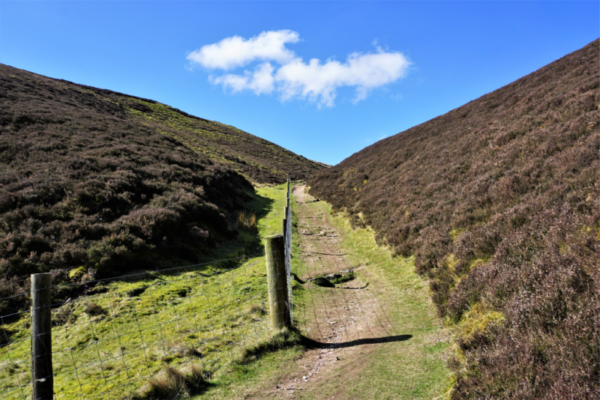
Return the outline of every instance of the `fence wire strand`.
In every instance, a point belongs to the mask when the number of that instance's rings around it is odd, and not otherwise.
[[[41,379],[54,379],[54,399],[73,399],[111,398],[117,392],[122,397],[134,393],[162,370],[164,363],[177,369],[197,363],[208,376],[230,364],[244,346],[259,342],[268,336],[267,321],[264,317],[267,291],[262,270],[265,261],[249,262],[247,257],[237,257],[207,263],[129,275],[123,277],[51,287],[54,298],[65,286],[88,290],[106,290],[106,293],[97,293],[1,316],[0,349],[0,386],[5,399],[30,399],[32,394],[31,379],[27,364],[31,362],[30,351],[31,336],[19,334],[15,337],[15,324],[27,324],[27,316],[50,307],[54,325],[52,329],[54,374]],[[232,268],[229,263],[212,273],[201,268],[233,262],[240,263]],[[35,332],[33,336],[42,337],[51,332]],[[61,312],[66,322],[60,320]],[[142,287],[140,294],[134,292]]]
[[[266,265],[261,253],[153,271],[147,271],[110,278],[96,279],[80,283],[64,284],[50,287],[52,299],[63,299],[72,293],[71,297],[35,308],[13,312],[0,317],[0,386],[5,400],[32,398],[32,372],[28,372],[28,365],[33,362],[30,349],[32,339],[39,340],[45,335],[52,335],[52,349],[37,357],[52,354],[53,374],[38,380],[54,380],[54,399],[74,399],[112,398],[111,392],[119,392],[121,399],[131,396],[166,366],[178,368],[200,364],[203,373],[209,376],[230,364],[244,347],[269,337],[267,301],[269,289],[260,268]],[[284,234],[284,252],[273,255],[285,264],[285,273],[276,277],[277,285],[269,290],[287,289],[288,297],[286,307],[293,322],[292,267],[292,213],[290,205],[291,185],[288,175],[286,199]],[[52,326],[50,331],[24,334],[29,326],[27,318],[46,309],[50,310]],[[23,299],[25,307],[36,292],[24,292],[0,299],[4,303]],[[248,262],[258,257],[262,261]]]

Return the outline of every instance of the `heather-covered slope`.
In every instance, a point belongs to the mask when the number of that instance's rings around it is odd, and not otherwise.
[[[429,277],[435,303],[448,322],[455,322],[458,332],[456,351],[451,364],[456,373],[454,398],[600,398],[600,112],[600,40],[596,41],[527,76],[448,113],[368,147],[310,180],[311,193],[329,201],[339,210],[347,209],[355,223],[373,226],[380,240],[387,242],[403,255],[415,254],[418,272]]]
[[[54,271],[56,284],[110,276],[140,268],[159,268],[193,262],[209,254],[215,245],[229,241],[238,235],[239,214],[247,210],[247,202],[255,197],[251,183],[233,169],[241,170],[248,177],[261,182],[281,181],[288,166],[291,177],[301,177],[316,168],[313,164],[273,144],[227,126],[188,116],[163,104],[40,76],[0,64],[0,299],[26,289],[30,273]],[[0,303],[0,316],[26,305],[18,299]]]
[[[53,79],[1,64],[0,72],[2,79],[1,90],[9,96],[2,101],[3,108],[10,107],[11,112],[1,117],[6,122],[18,111],[20,119],[46,112],[51,108],[57,116],[64,107],[71,107],[92,109],[100,115],[111,115],[126,121],[137,129],[144,129],[169,136],[198,153],[204,155],[209,159],[227,164],[253,182],[264,183],[284,183],[288,173],[292,179],[304,179],[318,170],[323,168],[323,164],[309,160],[277,145],[228,125],[193,116],[164,104],[107,90],[75,84],[67,81]],[[76,115],[77,110],[70,111]],[[80,121],[84,126],[86,121]]]

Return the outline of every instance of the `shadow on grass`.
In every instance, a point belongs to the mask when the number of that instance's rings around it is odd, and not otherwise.
[[[316,349],[336,349],[353,347],[362,345],[373,344],[396,342],[405,341],[411,339],[413,335],[396,335],[379,338],[368,338],[355,340],[347,342],[337,343],[325,343],[319,342],[309,338],[303,337],[303,343],[307,348]]]
[[[255,199],[248,203],[248,210],[254,212],[257,218],[257,219],[261,219],[267,216],[272,209],[275,201],[267,197],[260,196],[257,192],[252,195]]]
[[[220,264],[225,268],[235,268],[240,266],[245,262],[244,257],[250,258],[264,256],[264,247],[259,233],[256,227],[250,230],[239,227],[238,232],[238,236],[234,239],[220,246],[212,252],[213,258],[217,258],[216,263],[220,259],[237,258],[242,257],[242,260],[231,260]],[[256,223],[261,220],[267,217],[273,209],[275,201],[267,197],[262,196],[255,192],[249,195],[253,199],[247,202],[244,212],[256,215]],[[205,260],[210,262],[210,259]]]
[[[78,283],[68,283],[55,286],[52,295],[54,304],[53,308],[58,308],[67,298],[76,298],[82,296],[90,296],[108,292],[108,284],[112,282],[125,282],[129,283],[163,281],[176,278],[187,272],[213,271],[207,275],[207,277],[241,267],[251,258],[264,256],[264,248],[257,228],[243,229],[240,225],[236,238],[223,243],[218,244],[206,254],[199,256],[195,262],[185,265],[182,261],[181,265],[177,265],[179,260],[166,258],[157,260],[157,266],[151,269],[129,270],[121,275],[117,275],[95,280],[91,280]],[[257,220],[265,218],[273,208],[274,200],[255,193],[248,193],[250,200],[245,203],[245,207],[242,211],[255,214]],[[21,316],[15,315],[13,319],[17,320]]]
[[[378,338],[368,338],[339,343],[324,343],[316,341],[305,336],[300,333],[297,328],[292,327],[272,336],[272,337],[252,347],[245,349],[238,363],[242,365],[247,364],[255,360],[268,353],[296,346],[300,346],[306,349],[336,349],[353,347],[363,345],[388,343],[406,341],[412,338],[412,335],[397,335]]]

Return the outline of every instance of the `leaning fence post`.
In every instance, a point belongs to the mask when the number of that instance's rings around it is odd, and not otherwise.
[[[291,322],[289,310],[288,291],[287,276],[285,267],[283,235],[278,234],[265,237],[265,249],[267,269],[267,273],[268,289],[271,323],[272,328],[277,331],[291,326]]]
[[[31,274],[31,291],[32,303],[31,326],[31,344],[32,400],[39,400],[53,399],[53,383],[51,325],[51,274],[47,273]]]

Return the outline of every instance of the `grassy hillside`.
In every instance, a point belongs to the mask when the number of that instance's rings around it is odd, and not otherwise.
[[[254,189],[250,181],[271,182],[284,180],[286,172],[300,177],[321,167],[273,144],[228,126],[190,116],[160,103],[48,78],[0,64],[0,299],[28,289],[28,274],[53,271],[55,283],[80,281],[115,275],[134,269],[160,268],[192,262],[217,254],[221,259],[223,248],[215,253],[213,249],[234,240],[246,221],[243,216],[249,201],[254,198]],[[28,305],[15,300],[0,302],[0,316]]]
[[[429,277],[438,312],[457,330],[456,352],[450,363],[455,373],[454,398],[588,398],[600,396],[600,183],[600,40],[596,41],[531,74],[448,113],[371,146],[309,179],[312,194],[330,201],[335,208],[350,211],[356,224],[374,227],[379,241],[391,244],[399,255],[414,255],[418,272]]]
[[[248,204],[248,210],[259,216],[254,230],[242,230],[239,235],[246,243],[253,243],[254,256],[207,263],[203,265],[137,274],[100,282],[85,296],[56,305],[52,312],[52,333],[54,390],[57,397],[64,399],[92,398],[141,400],[187,398],[186,393],[201,393],[209,388],[212,392],[225,390],[233,382],[242,381],[247,384],[248,378],[239,377],[241,370],[259,368],[250,364],[253,355],[263,348],[271,349],[282,338],[270,334],[267,315],[267,286],[264,255],[255,248],[262,245],[258,239],[279,232],[286,195],[284,185],[259,188],[254,200]],[[29,316],[27,312],[22,319],[4,318],[0,340],[0,384],[5,400],[31,397],[30,373],[31,331]],[[281,357],[290,359],[302,349],[289,343],[289,348],[282,353],[270,355],[271,361],[276,365]],[[175,376],[177,384],[166,380],[167,376]],[[68,287],[54,289],[55,295]],[[61,303],[55,297],[52,303]],[[210,378],[209,384],[201,378]]]

